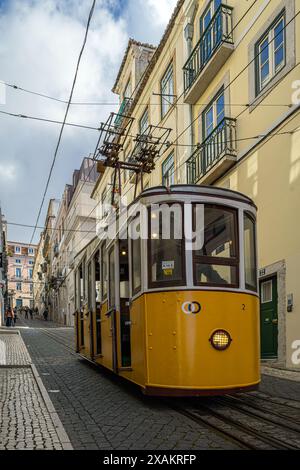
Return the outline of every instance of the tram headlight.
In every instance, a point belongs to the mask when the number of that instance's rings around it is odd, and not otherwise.
[[[227,331],[221,329],[217,329],[219,330],[214,331],[211,336],[209,340],[214,348],[218,350],[224,350],[228,348],[230,346],[232,339],[230,335]]]

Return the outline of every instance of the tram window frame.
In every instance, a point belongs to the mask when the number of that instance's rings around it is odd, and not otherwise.
[[[101,301],[103,302],[107,300],[108,286],[108,263],[107,254],[105,248],[105,244],[102,244],[101,249],[100,247],[101,265],[100,275],[101,281]],[[104,267],[105,266],[106,279],[104,279]]]
[[[87,270],[87,296],[88,306],[88,310],[91,311],[93,310],[93,299],[92,280],[93,276],[92,269],[92,262],[91,259],[88,263]]]
[[[245,284],[245,288],[254,292],[258,292],[258,280],[257,276],[258,270],[257,265],[258,267],[257,260],[257,246],[256,219],[254,215],[248,211],[244,211],[243,214],[243,226],[244,248],[244,254],[243,252],[244,260],[244,268]],[[250,267],[253,269],[254,267],[255,273],[255,285],[252,285],[246,282],[247,281],[246,270],[246,261],[245,238],[245,223],[246,217],[252,224],[253,230],[252,235],[253,233],[253,238],[254,246],[252,247],[254,256],[254,265]]]
[[[180,286],[185,287],[186,285],[186,243],[184,231],[184,203],[181,201],[177,201],[175,200],[171,202],[162,201],[157,205],[166,205],[170,206],[175,205],[181,205],[182,225],[181,252],[181,279],[168,281],[166,280],[152,281],[152,268],[151,264],[152,254],[152,248],[151,227],[151,207],[147,207],[148,213],[148,229],[147,252],[148,276],[148,288],[164,288]],[[157,242],[157,239],[153,240]]]
[[[196,286],[200,286],[225,288],[239,288],[240,284],[240,277],[239,273],[240,261],[239,238],[239,228],[238,209],[219,204],[201,203],[193,203],[192,216],[192,222],[193,232],[195,229],[195,211],[197,204],[204,204],[204,224],[205,222],[205,208],[220,209],[226,212],[233,214],[234,225],[233,229],[234,243],[234,248],[235,256],[231,257],[222,257],[214,256],[196,255],[194,250],[193,253],[193,284]],[[197,277],[196,268],[197,264],[200,264],[214,266],[225,266],[235,270],[235,282],[227,283],[201,282],[197,281]]]
[[[131,251],[131,276],[132,296],[138,295],[137,294],[141,291],[142,283],[142,274],[141,253],[141,235],[139,238],[135,239],[131,238],[130,242],[131,246],[130,245]],[[139,261],[139,269],[140,281],[139,285],[135,286],[135,278],[134,265],[135,261],[134,254],[134,243],[138,243],[139,245],[139,254],[140,252]],[[139,219],[140,231],[140,235],[141,233],[141,221],[140,214],[137,214],[131,222],[130,226],[130,228],[133,223],[135,223],[137,218]]]
[[[115,251],[115,245],[113,245],[109,251],[108,254],[108,304],[109,308],[114,308],[116,305],[116,272]],[[113,278],[111,275],[111,258],[112,256],[113,274]],[[113,296],[112,298],[112,294],[113,292]]]

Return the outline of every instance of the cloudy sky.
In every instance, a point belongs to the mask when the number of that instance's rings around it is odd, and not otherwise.
[[[69,96],[78,56],[83,40],[87,18],[92,0],[0,0],[0,80],[65,100]],[[177,0],[98,0],[80,69],[74,94],[73,101],[116,103],[118,98],[110,92],[129,37],[139,40],[157,44],[173,10]],[[34,225],[60,130],[59,125],[10,117],[0,114],[0,204],[8,222]],[[94,150],[98,135],[97,131],[65,127],[61,144],[39,225],[43,225],[45,212],[49,198],[60,198],[65,184],[70,183],[73,169],[78,168],[83,157]],[[0,105],[0,110],[62,121],[66,105],[0,85],[0,98],[6,93],[6,103]],[[68,121],[97,127],[101,121],[105,121],[110,111],[115,110],[114,105],[94,106],[74,106],[69,111]],[[9,225],[8,239],[29,242],[33,229],[20,228]]]

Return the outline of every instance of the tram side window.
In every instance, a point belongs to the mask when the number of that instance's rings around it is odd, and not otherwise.
[[[106,299],[107,295],[107,260],[105,247],[104,243],[101,248],[101,296],[102,300]]]
[[[244,244],[245,280],[245,284],[246,288],[250,290],[257,291],[257,272],[256,255],[255,232],[255,222],[252,216],[246,212],[244,215]]]
[[[202,248],[193,252],[194,268],[194,283],[198,285],[229,286],[234,287],[238,286],[238,241],[237,218],[237,211],[217,205],[205,205],[204,212],[204,242]],[[197,225],[195,218],[196,213],[194,205],[193,218],[193,230],[198,230]]]
[[[108,256],[109,262],[108,260],[109,266],[109,307],[114,307],[115,305],[115,269],[114,252],[114,248],[112,248]]]
[[[92,275],[92,266],[91,262],[89,262],[88,267],[88,306],[89,310],[93,310],[93,300],[92,296],[93,294]]]
[[[149,287],[163,287],[181,285],[185,285],[185,264],[184,260],[185,254],[183,233],[179,239],[178,225],[183,225],[182,205],[177,212],[170,211],[168,215],[157,210],[157,213],[149,210],[149,224],[151,228],[148,244],[149,268]],[[153,225],[150,223],[157,218],[157,232],[153,230]],[[169,227],[169,234],[167,238],[164,237],[165,229]]]
[[[131,248],[132,270],[132,294],[134,295],[138,293],[141,289],[141,237],[135,238],[131,237]],[[140,223],[138,222],[135,227],[136,233],[140,233]]]

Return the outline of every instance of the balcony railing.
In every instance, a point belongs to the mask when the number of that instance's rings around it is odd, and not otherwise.
[[[115,126],[119,127],[121,126],[125,116],[126,116],[128,112],[132,102],[132,100],[131,98],[127,98],[125,97],[122,102],[119,109],[118,113],[115,119],[114,124]]]
[[[193,50],[188,60],[183,67],[184,73],[184,88],[185,92],[192,86],[198,76],[217,50],[221,43],[233,44],[232,23],[232,14],[233,8],[222,4],[216,11],[207,27],[201,36],[200,39]]]
[[[236,145],[236,120],[231,118],[224,118],[219,124],[197,149],[187,161],[187,180],[188,184],[195,184],[216,164],[225,156],[230,157],[236,157],[237,152]]]

